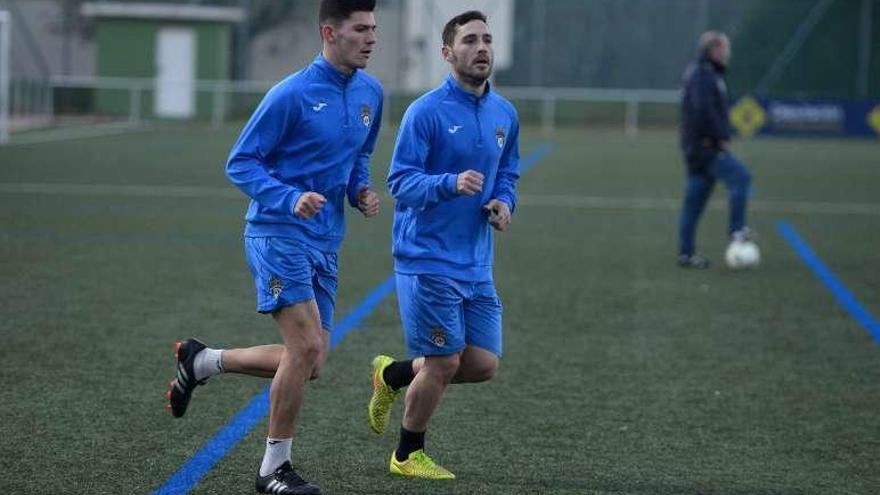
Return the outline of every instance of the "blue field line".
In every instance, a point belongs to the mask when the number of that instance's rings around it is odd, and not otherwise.
[[[856,298],[839,280],[789,224],[780,220],[777,224],[777,230],[788,242],[803,261],[807,264],[850,315],[864,327],[871,335],[875,342],[880,343],[880,324],[865,307],[860,304]]]
[[[341,321],[337,325],[331,334],[329,345],[330,349],[335,348],[347,334],[357,329],[362,321],[370,314],[371,314],[380,303],[394,291],[395,287],[395,278],[392,274],[381,284],[365,297],[361,303]]]
[[[520,174],[522,175],[530,169],[546,156],[551,151],[551,143],[547,142],[543,142],[526,157],[520,161]]]
[[[233,448],[269,413],[269,386],[267,386],[248,403],[239,413],[184,464],[161,486],[152,495],[186,494]],[[338,345],[348,333],[357,329],[363,320],[387,297],[395,290],[395,280],[393,274],[376,287],[360,302],[358,306],[337,324],[331,334],[329,346],[331,350]],[[549,153],[552,145],[545,141],[520,162],[520,174],[530,169]]]
[[[168,479],[163,485],[153,492],[154,495],[184,494],[188,492],[233,448],[269,413],[269,386],[267,386],[256,396],[226,425]],[[343,339],[345,335],[358,327],[361,323],[394,289],[394,277],[390,276],[370,292],[353,311],[337,324],[331,334],[330,346],[331,350]]]

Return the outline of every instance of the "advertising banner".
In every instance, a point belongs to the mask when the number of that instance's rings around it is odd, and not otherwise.
[[[851,137],[880,137],[880,101],[858,101],[823,99],[796,99],[755,97],[747,95],[736,101],[731,107],[730,118],[733,127],[742,137],[750,137],[754,135],[778,136]]]

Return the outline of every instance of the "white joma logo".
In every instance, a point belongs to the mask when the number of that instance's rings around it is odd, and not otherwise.
[[[328,105],[324,102],[321,102],[316,105],[312,107],[315,112],[319,112]]]
[[[450,134],[454,134],[456,133],[463,128],[462,126],[458,125],[454,125],[448,129],[448,131]]]

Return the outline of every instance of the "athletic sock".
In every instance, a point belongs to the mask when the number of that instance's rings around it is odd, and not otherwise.
[[[425,438],[425,432],[413,432],[401,427],[400,434],[400,440],[399,445],[396,451],[395,456],[398,462],[402,462],[408,459],[408,458],[411,453],[424,448]]]
[[[402,361],[395,361],[386,367],[383,372],[383,379],[385,383],[395,390],[408,386],[413,380],[415,376],[413,369],[413,360],[406,360]]]
[[[266,449],[259,472],[260,476],[266,476],[272,473],[285,462],[291,462],[291,456],[292,438],[281,439],[267,438]]]
[[[193,367],[196,380],[200,381],[223,372],[222,361],[222,350],[209,348],[205,348],[194,357]]]

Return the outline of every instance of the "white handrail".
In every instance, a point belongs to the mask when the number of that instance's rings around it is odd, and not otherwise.
[[[634,89],[523,87],[497,87],[496,90],[507,98],[540,102],[541,127],[546,134],[552,132],[556,124],[556,107],[559,102],[585,102],[620,103],[624,105],[623,126],[627,135],[637,135],[639,124],[639,105],[643,103],[671,104],[679,102],[680,90]],[[79,88],[125,90],[130,91],[130,121],[140,121],[140,104],[144,92],[156,87],[156,79],[148,78],[70,76],[53,76],[49,82],[53,88]],[[229,106],[224,95],[235,92],[242,93],[263,93],[277,83],[270,81],[236,80],[196,80],[194,84],[195,91],[212,93],[212,113],[209,119],[216,128],[224,122]],[[386,96],[416,96],[412,91],[390,88],[386,88]],[[179,81],[192,88],[193,81]],[[391,106],[391,101],[386,99],[386,106]],[[386,108],[386,115],[390,115],[390,109]],[[175,81],[162,81],[171,84]]]

